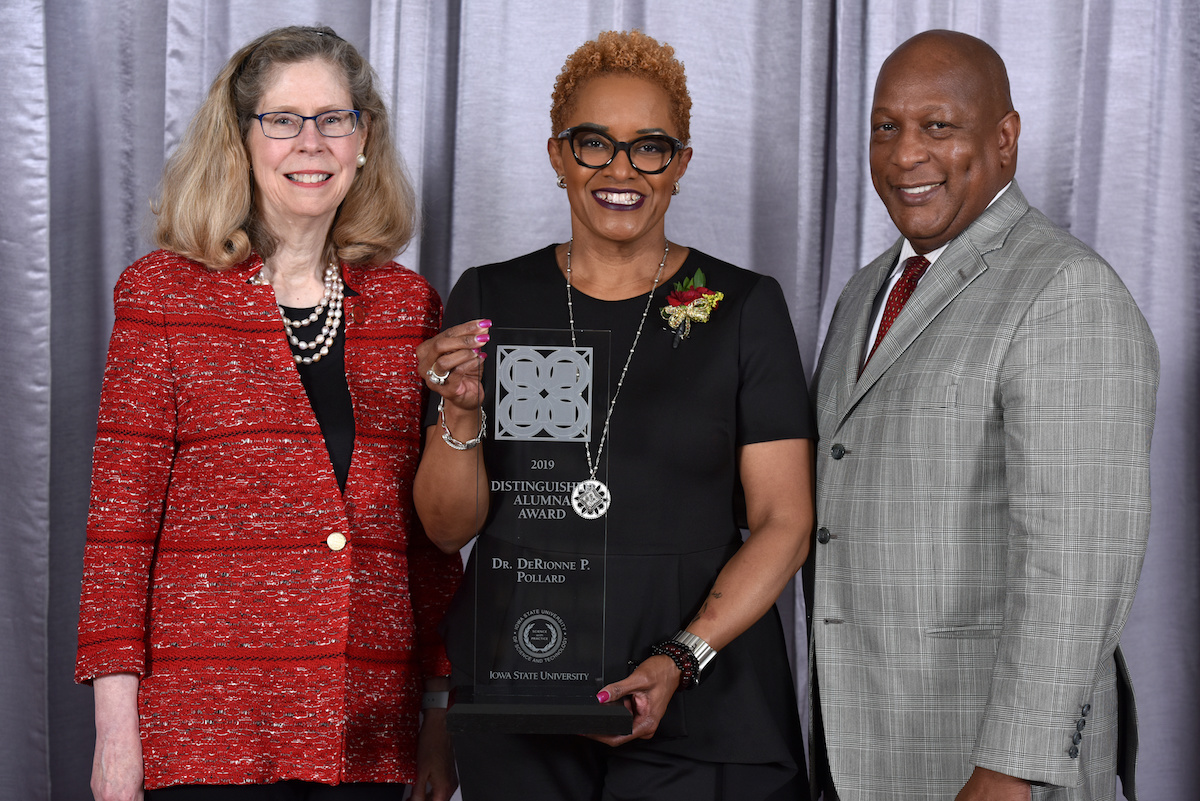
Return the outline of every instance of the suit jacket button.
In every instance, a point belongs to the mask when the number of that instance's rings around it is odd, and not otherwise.
[[[1078,745],[1082,740],[1082,736],[1080,732],[1077,731],[1073,734],[1072,741],[1074,745]]]
[[[1086,718],[1089,714],[1091,709],[1091,704],[1084,704],[1081,711],[1081,715]]]
[[[830,540],[830,531],[825,527],[820,527],[817,532],[817,541],[821,544],[827,544]]]
[[[1082,718],[1077,721],[1077,731],[1080,732],[1085,728],[1086,721]]]
[[[1076,759],[1079,754],[1079,749],[1077,745],[1072,745],[1068,752],[1069,757],[1072,759]]]
[[[339,532],[334,532],[329,534],[326,541],[329,548],[333,551],[341,551],[345,546],[347,541],[345,536]]]
[[[831,448],[831,455],[833,459],[840,460],[845,455],[847,451],[843,444],[839,443],[835,443]]]

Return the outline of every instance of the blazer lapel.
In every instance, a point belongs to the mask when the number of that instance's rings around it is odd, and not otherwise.
[[[848,308],[857,310],[852,324],[850,347],[843,360],[838,396],[839,421],[848,412],[855,397],[857,384],[859,380],[859,367],[867,347],[871,324],[871,315],[875,298],[886,282],[899,254],[903,240],[898,240],[895,244],[863,269],[869,277],[862,281],[856,293],[843,299]]]
[[[1014,181],[1007,191],[961,234],[953,240],[925,275],[853,387],[841,417],[847,413],[949,304],[960,293],[987,269],[985,255],[1001,247],[1015,223],[1030,207]],[[856,337],[866,338],[871,304],[869,299],[866,304],[867,320],[860,325]],[[900,248],[897,244],[889,252],[893,263]]]

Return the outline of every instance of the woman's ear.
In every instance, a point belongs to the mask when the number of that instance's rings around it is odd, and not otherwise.
[[[549,138],[547,142],[547,149],[550,162],[557,176],[563,176],[565,172],[562,153],[562,146],[565,140],[554,138]]]
[[[680,150],[673,161],[673,165],[678,161],[678,167],[676,168],[675,179],[677,181],[683,177],[686,172],[689,163],[693,153],[692,147],[685,147]]]

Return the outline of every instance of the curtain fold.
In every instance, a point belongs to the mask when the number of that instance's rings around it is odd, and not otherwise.
[[[419,4],[397,0],[378,0],[372,3],[368,57],[381,80],[380,91],[392,114],[394,135],[421,202],[421,212],[425,225],[399,258],[399,262],[419,271],[439,287],[447,287],[451,281],[449,268],[450,228],[436,222],[451,218],[453,206],[450,189],[454,173],[454,123],[457,105],[460,3],[454,0],[439,3]]]
[[[50,261],[48,228],[50,217],[48,169],[50,121],[47,106],[45,19],[39,2],[6,2],[0,9],[0,28],[10,33],[9,44],[0,53],[0,107],[6,109],[6,196],[21,198],[20,205],[5,203],[0,218],[0,263],[2,267],[11,335],[0,349],[0,428],[4,466],[0,470],[0,530],[7,557],[0,560],[0,719],[5,720],[4,748],[0,749],[0,786],[13,797],[38,801],[49,798],[49,718],[47,708],[49,576],[49,539],[48,535],[50,404]]]
[[[1200,724],[1187,711],[1200,704],[1198,484],[1196,266],[1200,256],[1200,99],[1189,78],[1200,73],[1200,9],[1194,0],[936,0],[835,0],[831,2],[592,0],[550,7],[534,0],[381,0],[335,3],[324,0],[43,0],[7,0],[0,9],[10,44],[0,55],[0,95],[8,112],[6,169],[9,189],[0,200],[0,265],[16,335],[0,353],[0,521],[9,558],[0,561],[0,706],[6,726],[0,758],[0,795],[34,799],[87,799],[93,735],[90,691],[70,683],[95,412],[111,316],[111,289],[120,270],[151,247],[149,208],[163,165],[219,67],[236,48],[272,26],[327,23],[369,56],[393,115],[399,147],[422,199],[425,228],[400,261],[421,272],[443,293],[471,265],[506,259],[570,236],[569,210],[547,159],[550,93],[565,56],[601,29],[639,27],[674,46],[687,68],[693,101],[692,161],[667,219],[670,238],[779,279],[790,302],[798,340],[810,373],[837,297],[850,275],[895,240],[896,233],[869,181],[866,126],[875,76],[886,54],[907,37],[929,27],[948,27],[980,35],[1005,57],[1023,126],[1017,176],[1030,201],[1108,258],[1129,286],[1158,337],[1163,366],[1153,456],[1153,532],[1141,586],[1123,640],[1137,688],[1142,732],[1140,783],[1147,798],[1191,797],[1189,769],[1200,754]],[[799,608],[792,608],[799,643],[805,639]]]

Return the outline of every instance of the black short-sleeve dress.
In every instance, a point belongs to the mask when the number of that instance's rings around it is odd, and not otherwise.
[[[674,279],[658,287],[612,415],[602,469],[614,500],[608,514],[608,566],[609,612],[606,616],[606,676],[612,682],[628,673],[627,661],[647,658],[650,646],[671,637],[692,619],[721,569],[741,544],[737,448],[759,442],[815,436],[800,356],[783,293],[775,279],[744,270],[692,249]],[[699,687],[674,696],[654,738],[628,744],[711,762],[804,764],[792,679],[779,617],[773,609],[720,653]],[[444,316],[445,327],[478,318],[489,318],[497,328],[569,328],[566,284],[551,246],[507,262],[474,268],[464,273],[452,292]],[[644,294],[621,302],[599,300],[573,289],[575,328],[611,331],[610,388],[615,388],[647,302]],[[693,324],[690,335],[675,347],[675,336],[659,315],[672,285],[700,269],[708,287],[725,295],[707,322]],[[447,643],[452,661],[470,659],[474,581],[468,575],[446,621]],[[504,474],[504,466],[493,464],[484,441],[490,475]],[[598,431],[591,439],[592,459],[597,451]],[[485,361],[485,388],[495,379],[486,373]],[[437,424],[435,409],[427,423]]]

